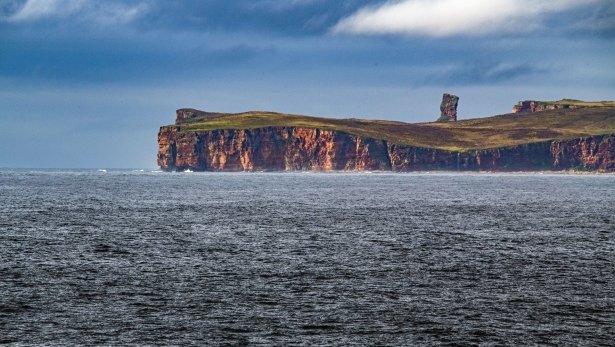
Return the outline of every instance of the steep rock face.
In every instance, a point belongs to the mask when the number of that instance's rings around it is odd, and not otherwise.
[[[594,170],[611,172],[615,172],[615,135],[604,135],[582,138],[575,140],[560,142],[553,142],[550,149],[553,159],[553,165],[558,168],[574,168],[586,170]]]
[[[533,170],[543,170],[552,169],[550,159],[550,143],[546,142],[536,143],[510,147],[459,152],[406,146],[391,145],[389,150],[392,163],[393,171],[453,170],[471,171],[475,170],[498,171]]]
[[[550,110],[565,109],[573,109],[582,108],[582,106],[575,105],[563,103],[549,103],[531,100],[527,100],[525,101],[521,101],[516,105],[512,107],[512,113],[528,113],[544,111]]]
[[[445,93],[442,100],[440,107],[441,115],[438,121],[457,121],[457,110],[459,98],[458,96],[453,95]]]
[[[183,170],[188,169],[214,171],[241,171],[316,170],[320,171],[341,170],[391,170],[387,154],[387,147],[383,140],[364,139],[341,132],[327,130],[304,128],[271,127],[254,129],[226,130],[217,130],[202,132],[180,132],[177,127],[162,127],[159,134],[158,166],[166,170]]]
[[[158,136],[158,149],[157,162],[160,167],[167,170],[171,170],[176,168],[175,161],[177,151],[176,148],[176,142],[179,138],[177,128],[171,127],[161,127]]]
[[[380,171],[465,170],[509,171],[524,170],[559,170],[570,169],[615,171],[615,135],[602,135],[563,141],[549,141],[499,148],[458,152],[393,144],[380,140],[358,137],[343,132],[318,129],[291,127],[272,127],[253,129],[232,129],[197,132],[181,131],[177,126],[161,127],[159,135],[158,165],[164,170],[237,171],[291,171],[304,170],[327,171],[335,170]]]

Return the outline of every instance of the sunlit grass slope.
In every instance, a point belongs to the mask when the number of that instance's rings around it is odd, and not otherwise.
[[[556,101],[539,101],[539,103],[550,104],[568,105],[572,106],[589,107],[615,107],[615,101],[585,101],[573,99],[564,98],[564,99]]]

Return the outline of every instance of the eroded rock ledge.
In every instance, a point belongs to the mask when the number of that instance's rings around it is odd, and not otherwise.
[[[593,107],[612,106],[612,102],[587,102],[571,99],[564,99],[557,101],[543,101],[531,100],[519,101],[512,109],[512,113],[529,113],[553,110],[570,110]]]

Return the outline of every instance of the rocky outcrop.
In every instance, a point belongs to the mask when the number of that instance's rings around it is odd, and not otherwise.
[[[567,109],[575,109],[582,108],[585,106],[568,103],[563,100],[559,102],[546,102],[531,100],[527,100],[525,101],[519,101],[512,109],[512,113],[528,113],[544,111],[550,110]]]
[[[457,121],[457,110],[459,98],[458,96],[453,95],[445,93],[443,96],[442,101],[440,107],[441,115],[437,121],[443,122],[452,121]]]
[[[463,151],[451,151],[393,144],[383,140],[364,138],[338,131],[296,127],[269,127],[254,129],[231,129],[196,132],[182,131],[180,125],[161,127],[159,134],[158,164],[163,170],[228,171],[293,171],[304,170],[327,171],[335,170],[358,171],[377,171],[466,170],[509,171],[530,170],[560,170],[573,169],[615,172],[615,134],[586,137],[562,141],[547,141],[500,148]]]
[[[552,143],[550,147],[554,167],[561,168],[574,168],[584,170],[595,170],[609,172],[615,172],[615,135],[602,135],[583,138],[567,141],[557,141]]]
[[[208,118],[216,116],[221,115],[220,113],[208,112],[201,111],[195,109],[186,108],[182,109],[178,109],[176,112],[176,124],[180,124],[183,123],[196,121],[200,120],[204,120]]]

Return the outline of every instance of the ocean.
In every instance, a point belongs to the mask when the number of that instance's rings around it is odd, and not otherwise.
[[[414,173],[168,173],[134,170],[2,170],[0,177],[0,344],[16,345],[526,345],[538,344],[580,346],[613,345],[615,338],[615,175]]]

